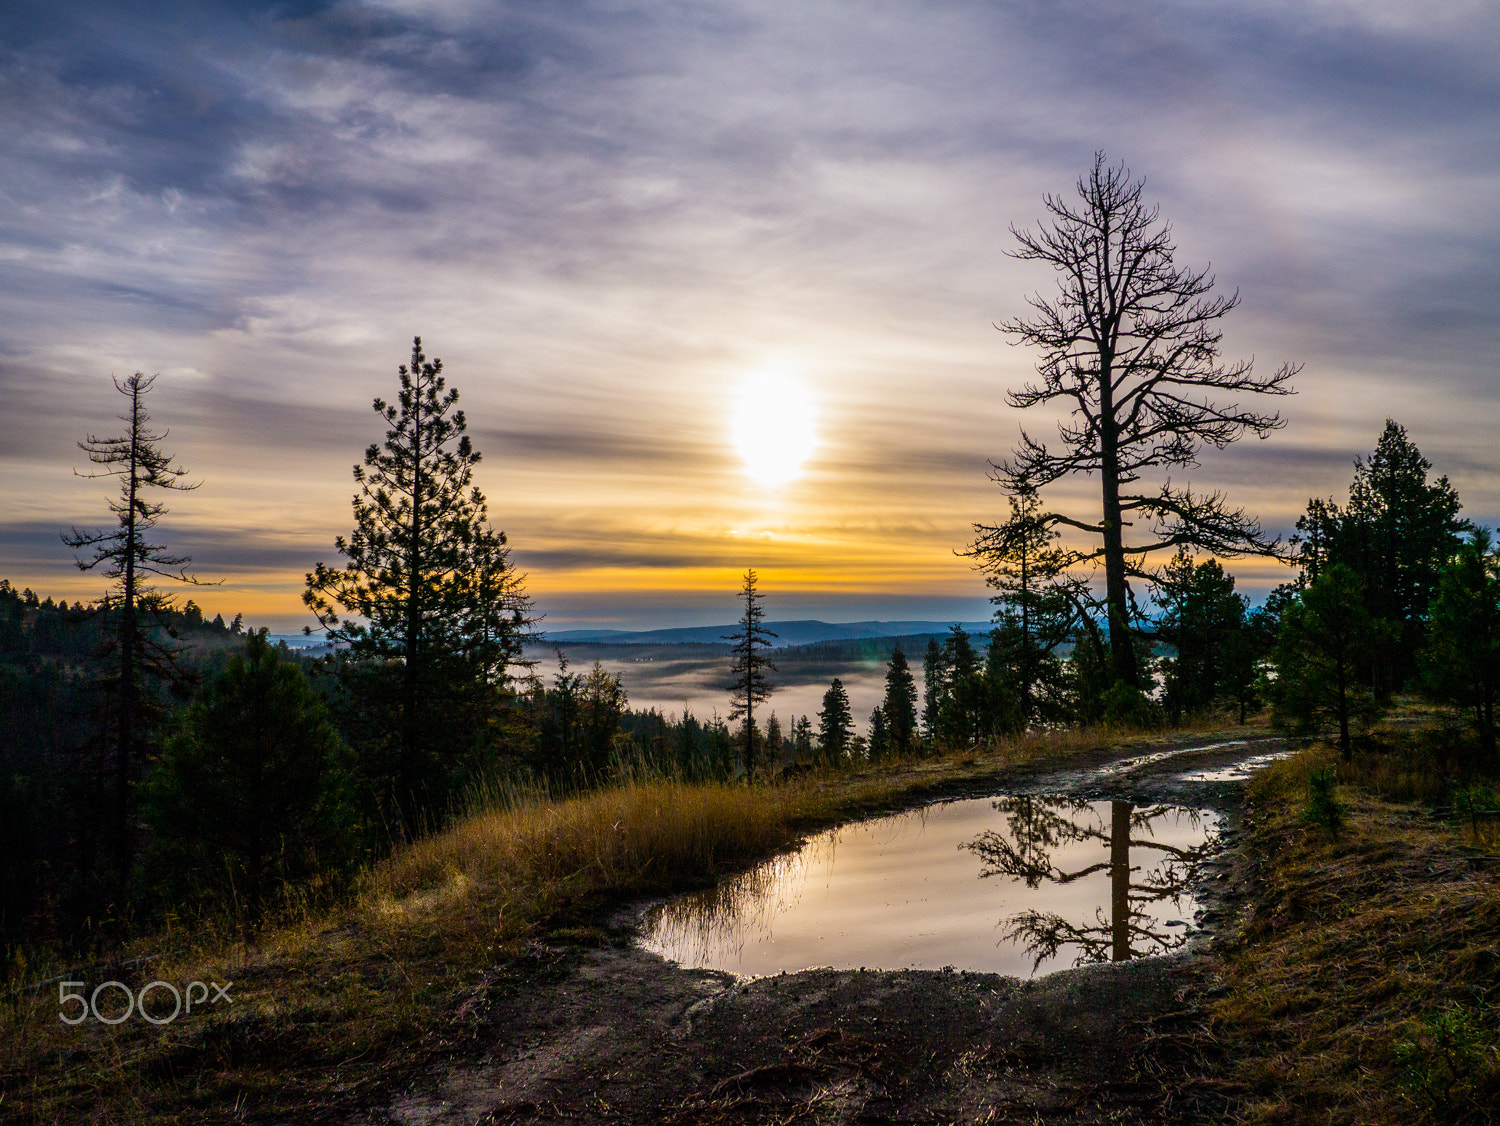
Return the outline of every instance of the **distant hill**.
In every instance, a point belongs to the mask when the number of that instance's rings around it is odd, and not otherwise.
[[[828,623],[816,620],[768,621],[765,628],[777,635],[774,645],[780,647],[810,644],[819,642],[914,636],[946,633],[953,623],[932,621],[868,621],[849,623]],[[539,641],[551,644],[656,644],[715,643],[734,633],[736,627],[733,623],[724,625],[638,631],[610,630],[548,630]],[[987,633],[993,626],[993,622],[957,622],[969,633]]]

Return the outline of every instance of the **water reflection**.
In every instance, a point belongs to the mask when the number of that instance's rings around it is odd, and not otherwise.
[[[1290,757],[1295,752],[1286,749],[1282,749],[1258,755],[1220,767],[1205,768],[1179,775],[1179,781],[1190,783],[1235,782],[1246,781],[1255,773],[1274,762]]]
[[[1005,831],[987,830],[964,846],[984,861],[981,879],[1003,874],[1034,890],[1046,883],[1068,885],[1099,873],[1109,875],[1109,909],[1096,905],[1092,922],[1075,922],[1056,912],[1031,909],[1012,915],[1004,925],[1002,938],[1020,943],[1033,959],[1033,970],[1057,958],[1065,946],[1077,950],[1074,965],[1126,959],[1169,952],[1187,943],[1191,933],[1180,916],[1191,911],[1189,889],[1200,862],[1217,847],[1217,840],[1204,829],[1199,811],[1165,806],[1138,808],[1126,801],[1111,801],[1106,823],[1101,803],[1062,798],[1016,797],[994,801],[994,809],[1007,817]],[[1180,829],[1184,819],[1199,841],[1193,844],[1180,843]],[[1076,845],[1105,851],[1105,857],[1078,858]],[[1174,918],[1163,920],[1160,908],[1170,902]]]
[[[754,959],[759,947],[775,948],[777,918],[796,911],[807,883],[807,871],[815,859],[806,847],[789,856],[778,858],[740,876],[720,881],[714,887],[682,897],[653,909],[646,918],[644,945],[681,964],[747,973],[773,972],[766,968],[744,969],[747,956]],[[816,839],[811,846],[818,853],[832,853],[836,843],[825,835]]]
[[[1182,809],[1135,809],[1127,804],[1032,798],[959,800],[822,833],[797,852],[699,893],[654,908],[644,921],[642,945],[676,962],[752,976],[828,965],[837,968],[966,968],[1026,977],[1083,962],[1158,952],[1182,944],[1193,904],[1185,886],[1192,862],[1210,848],[1215,816]]]

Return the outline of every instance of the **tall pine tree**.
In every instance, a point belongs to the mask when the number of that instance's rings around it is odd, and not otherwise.
[[[1207,711],[1221,694],[1233,695],[1244,676],[1243,664],[1248,651],[1242,636],[1246,627],[1247,601],[1234,591],[1235,581],[1214,558],[1196,562],[1185,549],[1164,569],[1155,597],[1163,612],[1158,623],[1158,636],[1176,651],[1165,663],[1163,703],[1174,724],[1185,715]]]
[[[1458,516],[1461,502],[1445,475],[1430,481],[1431,465],[1399,424],[1389,418],[1369,460],[1357,459],[1347,507],[1342,509],[1332,500],[1313,499],[1297,525],[1298,558],[1308,582],[1316,581],[1328,566],[1341,563],[1350,568],[1360,582],[1367,611],[1391,625],[1391,644],[1373,657],[1361,674],[1381,691],[1399,690],[1417,671],[1417,655],[1425,642],[1429,607],[1444,568],[1458,550],[1470,523]]]
[[[1238,296],[1211,295],[1214,282],[1207,270],[1177,266],[1170,225],[1143,198],[1144,181],[1133,180],[1124,165],[1110,167],[1098,152],[1092,170],[1078,180],[1078,202],[1048,195],[1044,201],[1052,220],[1035,232],[1013,230],[1021,246],[1014,256],[1051,265],[1061,290],[1055,299],[1030,298],[1035,317],[1008,321],[1001,327],[1017,341],[1039,348],[1038,381],[1007,394],[1008,403],[1019,409],[1059,403],[1068,414],[1058,421],[1058,446],[1050,446],[1024,432],[1013,456],[995,465],[994,478],[1014,496],[1037,491],[1075,474],[1096,478],[1100,488],[1097,517],[1050,510],[1036,516],[1045,528],[1067,526],[1079,541],[1069,565],[1102,564],[1112,675],[1137,689],[1149,687],[1137,650],[1130,579],[1150,579],[1149,559],[1187,544],[1219,556],[1277,553],[1278,545],[1263,536],[1258,522],[1216,492],[1195,492],[1172,481],[1173,471],[1194,468],[1204,446],[1222,449],[1248,433],[1264,438],[1284,424],[1277,414],[1254,411],[1243,404],[1247,395],[1290,395],[1295,364],[1257,376],[1250,361],[1221,361],[1222,320],[1237,305]]]
[[[1344,554],[1364,582],[1366,604],[1371,613],[1393,625],[1393,645],[1389,650],[1389,668],[1379,670],[1390,689],[1401,687],[1416,671],[1416,654],[1424,643],[1429,605],[1445,565],[1459,547],[1468,522],[1459,518],[1460,501],[1445,475],[1429,482],[1432,466],[1398,424],[1389,419],[1370,459],[1357,462],[1346,515]]]
[[[341,569],[318,562],[302,597],[332,638],[347,642],[355,658],[382,668],[394,714],[394,752],[373,772],[408,828],[422,810],[437,807],[449,773],[479,734],[477,718],[490,692],[503,687],[533,619],[522,581],[510,562],[504,535],[489,527],[486,500],[472,480],[481,455],[473,449],[456,391],[446,387],[440,360],[429,361],[415,338],[409,363],[398,367],[399,392],[395,403],[376,398],[372,407],[388,426],[384,444],[371,444],[353,474],[359,488],[353,499],[355,527],[349,538],[338,537],[335,548],[347,560]]]
[[[765,651],[777,635],[764,627],[764,610],[761,604],[762,594],[756,589],[757,577],[753,569],[746,570],[740,594],[744,601],[744,610],[736,633],[724,637],[733,643],[734,660],[731,671],[734,679],[730,686],[732,697],[730,721],[744,720],[744,759],[747,782],[753,781],[758,758],[757,732],[754,720],[754,706],[768,699],[775,688],[766,675],[768,671],[775,671],[775,666]]]
[[[111,826],[110,849],[117,881],[124,884],[135,855],[133,789],[146,762],[154,757],[156,729],[162,713],[155,689],[178,676],[176,647],[163,638],[158,619],[171,605],[172,597],[150,586],[152,577],[197,583],[185,570],[192,560],[151,541],[150,533],[166,510],[152,491],[188,491],[199,486],[184,482],[187,471],[172,465],[172,457],[158,446],[167,434],[152,431],[144,400],[157,379],[137,372],[114,386],[129,401],[126,412],[118,417],[127,429],[118,437],[100,438],[90,434],[79,446],[100,470],[84,476],[118,478],[120,495],[108,504],[118,523],[114,530],[82,531],[76,528],[62,537],[67,546],[89,552],[75,561],[81,570],[101,569],[113,586],[100,605],[114,624],[101,656],[105,674],[101,683],[104,701],[102,739],[113,760],[86,772],[102,790],[106,776],[112,776],[112,795],[97,794],[97,813]],[[84,869],[92,867],[93,833],[91,826],[83,831]]]
[[[1319,576],[1283,614],[1274,657],[1277,674],[1272,693],[1276,721],[1302,734],[1318,734],[1331,725],[1345,761],[1351,759],[1354,735],[1370,726],[1382,710],[1382,701],[1359,674],[1377,650],[1388,643],[1388,631],[1365,607],[1358,575],[1341,562],[1326,567]]]
[[[1424,690],[1432,698],[1457,706],[1468,711],[1488,766],[1496,765],[1497,747],[1495,713],[1500,690],[1500,555],[1493,547],[1489,531],[1476,530],[1444,571],[1431,606],[1428,648],[1420,655]]]
[[[823,763],[829,766],[839,766],[848,758],[854,738],[854,723],[848,695],[840,679],[834,678],[823,698],[823,706],[819,713],[820,756]]]
[[[885,693],[881,706],[887,728],[889,747],[895,754],[906,755],[915,748],[919,737],[917,715],[917,689],[905,653],[898,646],[893,649],[885,679]]]

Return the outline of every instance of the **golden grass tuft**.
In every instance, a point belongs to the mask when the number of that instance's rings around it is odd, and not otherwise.
[[[369,886],[379,895],[398,897],[424,889],[451,888],[456,878],[470,887],[579,881],[626,891],[691,874],[714,875],[726,864],[759,855],[786,842],[789,824],[807,811],[806,787],[758,787],[661,781],[635,784],[558,801],[485,812],[415,844],[376,870]]]

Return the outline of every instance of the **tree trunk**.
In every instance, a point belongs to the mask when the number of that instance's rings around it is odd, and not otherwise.
[[[413,819],[422,799],[414,792],[417,782],[419,740],[417,726],[419,686],[420,609],[422,550],[421,503],[422,499],[422,379],[418,371],[412,385],[416,411],[413,436],[411,537],[407,553],[407,602],[403,644],[404,656],[401,728],[401,765],[397,773],[398,783],[406,792],[397,794],[398,805]],[[403,831],[415,835],[415,825],[405,825]]]
[[[1350,714],[1348,695],[1348,671],[1341,656],[1339,660],[1336,689],[1337,695],[1337,716],[1339,728],[1339,745],[1344,762],[1352,761],[1352,741],[1350,729]]]
[[[1118,962],[1128,960],[1132,957],[1130,942],[1130,904],[1129,900],[1130,878],[1129,849],[1132,802],[1111,801],[1111,859],[1110,863],[1112,904],[1111,908],[1112,960]]]
[[[755,727],[753,717],[753,707],[755,692],[753,665],[753,638],[747,625],[746,650],[745,658],[747,671],[746,721],[746,776],[747,786],[752,785],[755,759]],[[749,596],[747,596],[747,619],[751,609]]]
[[[1494,701],[1491,695],[1486,694],[1480,708],[1481,716],[1479,725],[1481,746],[1485,756],[1492,764],[1496,756],[1496,740],[1494,718]]]
[[[140,392],[138,386],[131,393],[131,440],[128,479],[125,550],[119,646],[120,672],[115,817],[116,874],[122,889],[128,881],[133,855],[129,816],[131,771],[134,754],[138,639],[136,568],[140,534],[137,525],[141,428]]]
[[[250,791],[246,805],[251,821],[246,868],[247,882],[247,913],[244,921],[246,934],[250,934],[260,917],[263,900],[263,879],[265,863],[264,816],[264,778],[265,754],[268,749],[266,729],[268,722],[262,702],[255,701],[253,730],[249,733],[253,746]],[[250,674],[253,678],[257,672],[252,668]]]
[[[1113,676],[1138,689],[1140,682],[1130,630],[1128,591],[1119,482],[1117,431],[1112,415],[1113,410],[1109,362],[1101,356],[1100,382],[1102,510],[1103,539],[1106,576],[1106,596]]]
[[[1020,561],[1021,603],[1021,641],[1019,689],[1023,732],[1029,727],[1032,711],[1032,692],[1034,675],[1033,652],[1030,623],[1031,593],[1029,564],[1030,556],[1029,545],[1023,544]]]

